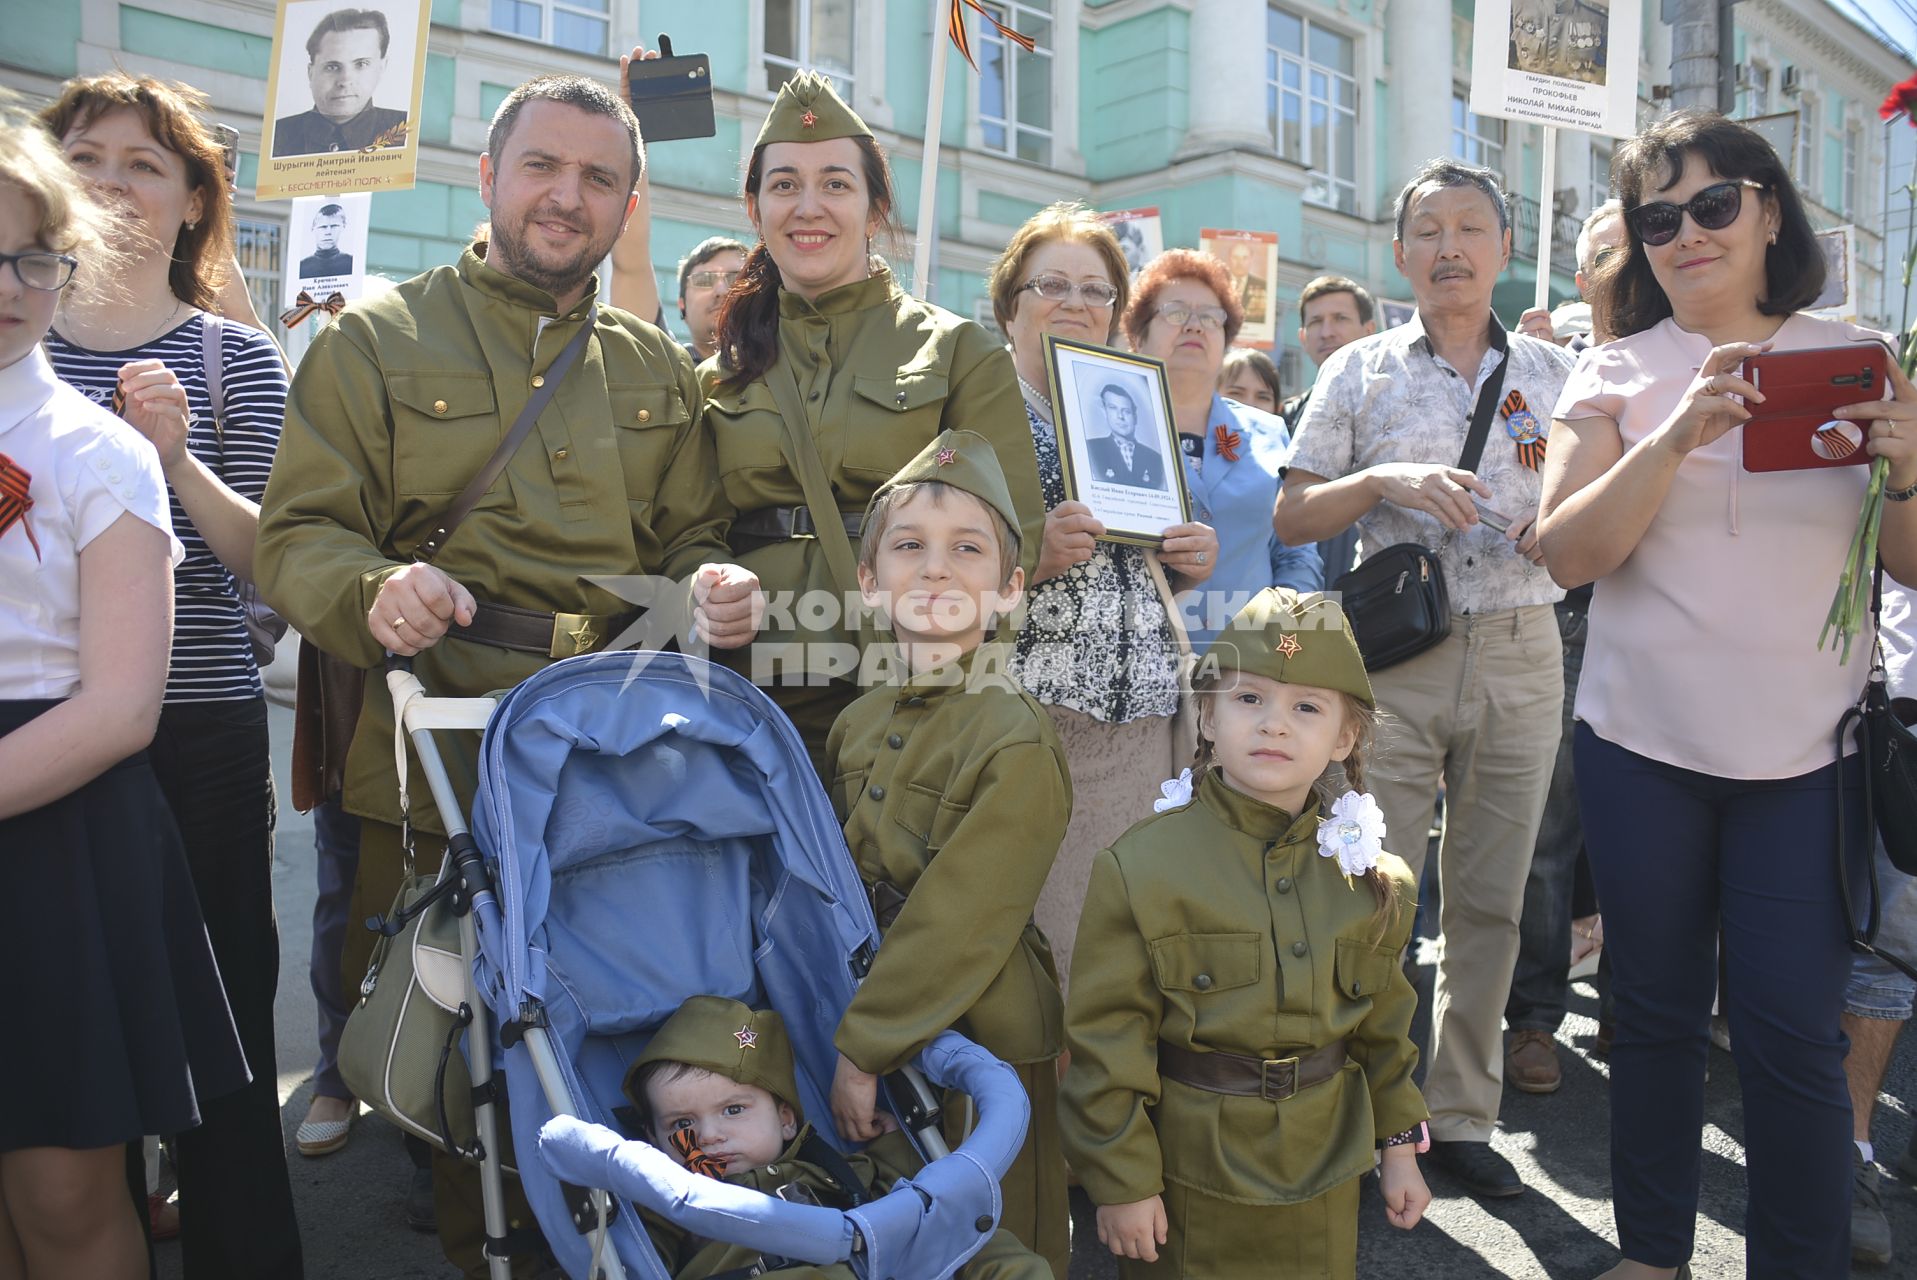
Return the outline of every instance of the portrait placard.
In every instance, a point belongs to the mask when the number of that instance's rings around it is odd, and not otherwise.
[[[1147,262],[1164,250],[1162,226],[1159,207],[1151,206],[1142,208],[1103,212],[1099,216],[1108,223],[1118,240],[1127,262],[1130,273],[1135,278]]]
[[[1391,329],[1407,323],[1416,315],[1416,303],[1386,299],[1378,299],[1376,303],[1381,329]]]
[[[1190,505],[1163,362],[1153,358],[1049,335],[1043,338],[1048,380],[1067,498],[1085,503],[1107,530],[1107,541],[1157,547],[1165,527],[1190,521]]]
[[[414,187],[418,155],[418,128],[430,15],[426,0],[379,0],[375,6],[357,7],[334,0],[280,0],[271,62],[257,187],[261,200],[318,194],[401,190]]]
[[[1473,113],[1621,137],[1636,134],[1637,74],[1642,13],[1639,0],[1478,0],[1474,7],[1471,107]]]
[[[1200,250],[1224,263],[1231,280],[1231,287],[1244,311],[1244,323],[1233,343],[1238,346],[1271,351],[1276,344],[1277,298],[1272,282],[1277,278],[1279,237],[1273,232],[1203,228],[1200,233]]]
[[[335,292],[348,302],[362,297],[372,195],[367,192],[341,195],[302,197],[292,200],[289,218],[287,263],[294,269],[286,270],[283,307],[294,308],[302,291],[322,302]]]

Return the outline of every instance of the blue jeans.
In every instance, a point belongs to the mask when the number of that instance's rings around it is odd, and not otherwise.
[[[1584,652],[1587,614],[1583,608],[1560,601],[1555,610],[1563,647],[1564,694],[1563,730],[1524,893],[1517,960],[1504,1014],[1511,1030],[1533,1029],[1555,1034],[1565,1016],[1568,982],[1571,905],[1575,867],[1584,841],[1573,765],[1574,707]]]
[[[1720,929],[1728,978],[1728,1017],[1741,1086],[1749,1192],[1746,1222],[1747,1275],[1824,1280],[1849,1274],[1851,1111],[1843,1065],[1849,1047],[1838,1023],[1851,964],[1834,864],[1837,763],[1797,778],[1753,781],[1722,779],[1650,760],[1605,740],[1579,722],[1573,748],[1587,845],[1604,913],[1618,1019],[1611,1064],[1612,1191],[1623,1257],[1651,1266],[1676,1267],[1692,1253],[1699,1176],[1704,1078]],[[1846,760],[1847,836],[1853,884],[1863,871],[1866,851],[1857,760]]]
[[[313,908],[312,941],[308,977],[315,997],[319,1054],[314,1071],[314,1095],[350,1101],[353,1094],[338,1073],[337,1049],[346,1018],[357,998],[357,992],[346,990],[342,973],[342,947],[347,930],[360,924],[351,919],[352,894],[359,861],[359,819],[345,811],[337,800],[328,800],[314,807],[317,891]]]

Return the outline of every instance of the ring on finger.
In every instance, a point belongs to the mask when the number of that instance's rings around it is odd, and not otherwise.
[[[1207,561],[1207,553],[1201,550],[1196,553],[1195,558],[1197,564],[1204,565]]]
[[[396,615],[391,626],[396,630],[401,627],[410,625],[407,620],[403,615]]]

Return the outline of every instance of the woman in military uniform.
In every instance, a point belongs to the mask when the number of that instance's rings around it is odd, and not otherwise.
[[[895,204],[890,173],[869,128],[818,74],[801,73],[783,87],[749,157],[743,200],[760,238],[720,312],[716,357],[700,368],[725,496],[741,514],[731,528],[736,559],[758,575],[770,606],[759,639],[742,660],[797,724],[816,761],[833,720],[856,695],[861,636],[853,546],[870,496],[945,428],[974,430],[990,441],[1000,460],[1019,515],[1028,575],[1042,537],[1045,514],[1031,438],[1010,357],[982,327],[907,295],[871,248],[872,237],[890,224]]]
[[[1097,1208],[1098,1231],[1126,1278],[1356,1277],[1358,1181],[1382,1149],[1382,1194],[1393,1226],[1414,1227],[1430,1197],[1415,1162],[1428,1111],[1411,1077],[1418,1054],[1408,1035],[1416,998],[1397,960],[1410,931],[1416,886],[1402,861],[1382,851],[1383,821],[1363,789],[1362,750],[1375,710],[1367,675],[1341,610],[1321,597],[1266,588],[1219,635],[1200,666],[1198,778],[1169,783],[1159,810],[1097,856],[1078,934],[1079,967],[1067,1001],[1066,1034],[1072,1061],[1062,1089],[1061,1125],[1068,1159]]]

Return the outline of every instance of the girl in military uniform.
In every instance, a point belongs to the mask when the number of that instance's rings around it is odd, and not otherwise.
[[[1255,596],[1208,648],[1197,682],[1200,745],[1193,769],[1167,786],[1158,810],[1097,856],[1077,938],[1078,965],[1067,1008],[1068,1070],[1061,1115],[1067,1158],[1098,1208],[1098,1232],[1127,1277],[1356,1277],[1357,1179],[1380,1160],[1388,1220],[1412,1228],[1431,1199],[1415,1162],[1428,1112],[1411,1077],[1418,1053],[1407,1036],[1416,998],[1398,962],[1411,926],[1415,887],[1404,862],[1382,850],[1383,819],[1363,787],[1363,754],[1376,713],[1370,685],[1341,609],[1320,597],[1272,587]]]
[[[756,573],[771,605],[757,643],[742,655],[750,673],[794,720],[816,762],[833,719],[854,699],[862,633],[846,606],[858,603],[854,548],[866,502],[943,429],[970,429],[992,442],[1015,504],[1028,574],[1034,566],[1046,516],[1030,433],[1011,360],[1000,342],[978,325],[907,295],[872,249],[872,240],[891,224],[895,200],[888,166],[868,127],[838,96],[827,78],[806,71],[783,86],[748,159],[745,209],[761,237],[719,313],[716,357],[700,368],[725,496],[740,514],[731,527],[737,561]],[[807,597],[830,608],[808,612]]]

